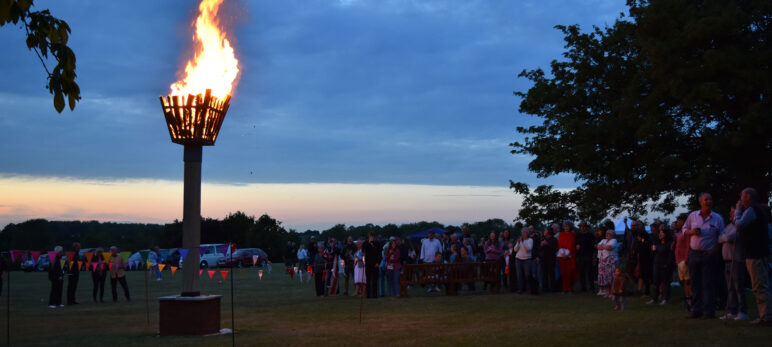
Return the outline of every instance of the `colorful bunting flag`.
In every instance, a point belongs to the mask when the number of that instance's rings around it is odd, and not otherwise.
[[[218,253],[225,254],[227,254],[226,253],[228,249],[228,244],[225,244],[217,246]]]
[[[212,278],[213,280],[213,277],[216,272],[216,270],[207,270],[208,274],[211,280]]]
[[[158,266],[159,271],[163,271],[163,270],[166,266],[166,264],[159,263]]]
[[[34,263],[37,264],[38,262],[39,256],[40,258],[41,252],[39,251],[30,251],[30,254]]]
[[[220,273],[224,281],[227,278],[229,271],[230,270],[221,270]]]
[[[180,252],[181,259],[184,261],[188,255],[189,249],[181,249],[177,250]]]
[[[75,261],[70,260],[69,263],[69,268],[72,269],[74,262]]]
[[[49,258],[49,262],[51,263],[55,261],[56,256],[56,252],[54,251],[48,251],[47,253]]]
[[[24,261],[26,261],[26,251],[20,250],[11,250],[9,251],[11,258],[12,262],[14,262],[17,260],[15,259],[19,259],[23,262]]]
[[[90,263],[92,261],[94,254],[94,252],[85,252],[84,254],[88,263]]]
[[[79,260],[78,262],[77,260],[78,268],[79,270],[83,268],[83,262]]]
[[[104,262],[105,261],[109,261],[111,257],[111,252],[103,252],[102,254]]]
[[[65,256],[66,255],[68,261],[75,259],[75,252],[69,251],[71,252],[65,252]]]
[[[199,276],[201,276],[203,272],[203,271],[201,268],[199,271]]]
[[[111,262],[109,263],[108,264],[109,270],[112,270],[114,264]]]
[[[172,275],[173,277],[178,268],[177,266],[170,266],[171,271],[172,273]]]
[[[92,271],[96,271],[97,263],[93,263],[92,266],[93,266]]]
[[[60,259],[60,267],[63,268],[64,268],[65,262],[67,262],[63,259]]]
[[[123,251],[125,252],[120,252],[121,257],[122,257],[125,262],[128,261],[129,257],[131,256],[131,252],[127,251]]]

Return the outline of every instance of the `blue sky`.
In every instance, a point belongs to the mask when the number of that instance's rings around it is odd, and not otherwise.
[[[536,121],[517,113],[518,99],[511,92],[528,89],[528,81],[515,77],[522,69],[547,68],[550,61],[561,56],[563,40],[554,25],[579,23],[584,29],[613,22],[625,8],[624,0],[538,1],[422,1],[393,0],[226,1],[223,18],[233,24],[234,45],[242,72],[216,146],[204,148],[203,181],[221,184],[302,183],[398,184],[507,187],[509,179],[568,187],[575,185],[568,175],[540,181],[527,171],[528,157],[510,155],[508,144],[518,137],[514,127]],[[105,180],[145,179],[178,181],[182,176],[182,147],[170,143],[158,99],[177,78],[191,52],[192,21],[195,17],[196,1],[37,1],[36,9],[48,8],[72,26],[71,45],[77,55],[79,80],[83,98],[74,111],[56,114],[46,90],[43,70],[33,53],[25,48],[23,30],[9,26],[0,29],[0,77],[5,83],[0,84],[0,175]]]

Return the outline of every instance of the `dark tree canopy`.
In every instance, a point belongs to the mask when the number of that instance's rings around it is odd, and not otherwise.
[[[520,72],[534,84],[527,92],[514,92],[522,98],[519,110],[524,114],[540,117],[541,124],[516,129],[526,138],[511,144],[513,153],[535,156],[528,168],[542,178],[566,172],[573,175],[580,185],[574,200],[590,214],[627,212],[641,214],[654,210],[670,213],[678,206],[678,196],[693,196],[702,191],[712,192],[717,210],[725,215],[738,198],[741,189],[751,185],[768,197],[772,187],[772,59],[772,1],[752,0],[743,1],[629,0],[629,16],[620,18],[612,26],[581,33],[579,26],[556,26],[565,35],[566,49],[561,60],[552,60],[550,75],[539,69]]]
[[[75,55],[71,48],[67,45],[71,27],[64,21],[52,16],[48,10],[32,11],[33,0],[0,0],[0,27],[10,23],[17,25],[21,24],[27,33],[26,44],[29,50],[33,50],[42,64],[47,75],[48,83],[46,87],[53,96],[54,108],[60,113],[64,108],[66,95],[69,108],[73,110],[77,101],[80,100],[80,90],[78,85],[75,81],[76,75],[76,62]],[[56,61],[56,65],[50,70],[46,63],[50,55]]]

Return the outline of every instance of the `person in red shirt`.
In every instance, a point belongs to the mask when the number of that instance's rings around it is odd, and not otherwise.
[[[577,278],[576,265],[576,237],[573,231],[573,223],[569,221],[565,221],[563,224],[563,230],[558,237],[558,260],[561,273],[562,289],[563,293],[571,293],[573,289],[573,285]]]

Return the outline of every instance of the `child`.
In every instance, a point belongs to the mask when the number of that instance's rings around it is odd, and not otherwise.
[[[354,280],[356,289],[355,292],[355,296],[364,296],[365,294],[366,277],[365,274],[364,253],[362,247],[365,239],[361,239],[356,242],[357,249],[353,254],[355,259],[354,272]]]
[[[445,278],[439,269],[438,269],[429,275],[430,279],[431,278],[437,279],[437,282],[433,283],[427,291],[428,294],[433,291],[440,292],[439,283]],[[444,264],[441,252],[436,252],[434,259],[433,264]]]
[[[626,281],[626,276],[620,267],[616,267],[614,274],[614,280],[612,286],[612,294],[614,298],[615,305],[614,310],[624,311],[624,304],[625,306],[624,297],[625,293],[624,292]]]

